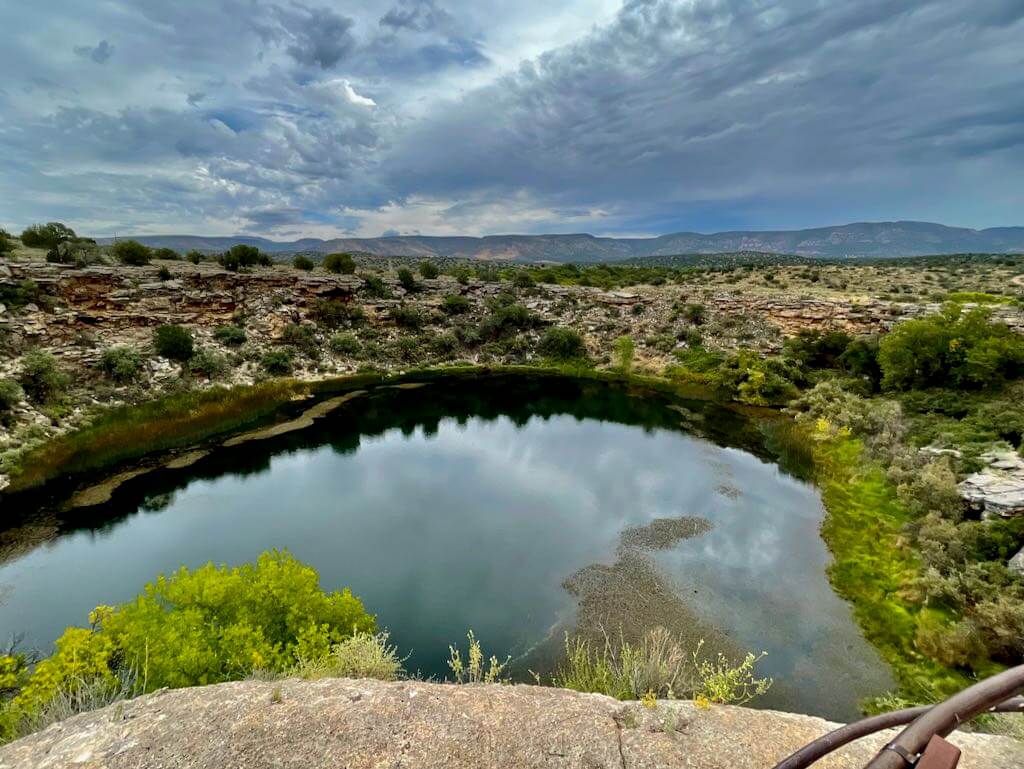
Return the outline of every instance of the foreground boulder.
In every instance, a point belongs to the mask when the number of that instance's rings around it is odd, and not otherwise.
[[[332,679],[319,681],[241,682],[157,693],[69,719],[0,749],[1,769],[102,769],[213,769],[413,767],[534,767],[742,769],[769,769],[776,761],[834,726],[814,717],[722,706],[701,709],[687,702],[660,703],[654,708],[565,690],[527,686],[459,686],[418,682],[383,683],[378,681]],[[958,735],[954,740],[965,750],[961,769],[1024,766],[1024,744],[1002,736]],[[888,733],[842,751],[817,766],[832,769],[861,768],[892,733]]]

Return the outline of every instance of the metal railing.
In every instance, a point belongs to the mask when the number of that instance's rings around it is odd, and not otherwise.
[[[943,738],[963,724],[979,715],[990,712],[1024,713],[1024,697],[1014,696],[1024,692],[1024,664],[1005,671],[973,685],[941,703],[935,705],[904,709],[867,718],[841,727],[815,740],[778,763],[774,769],[804,769],[835,750],[856,740],[888,728],[909,724],[899,735],[880,750],[865,769],[906,769],[917,765],[933,737]]]

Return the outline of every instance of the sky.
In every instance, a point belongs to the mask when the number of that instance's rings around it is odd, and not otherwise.
[[[271,238],[586,232],[609,235],[652,235],[684,230],[787,229],[868,220],[918,219],[970,227],[1024,225],[1024,6],[1019,0],[390,0],[0,0],[0,223],[14,232],[35,221],[61,220],[90,236],[141,234],[263,235]]]

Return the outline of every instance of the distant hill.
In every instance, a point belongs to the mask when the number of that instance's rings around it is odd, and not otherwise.
[[[285,255],[301,251],[313,253],[360,252],[383,256],[450,257],[495,260],[582,262],[615,261],[656,256],[748,252],[767,252],[817,258],[890,257],[961,253],[999,253],[1024,252],[1024,227],[1005,227],[976,230],[924,222],[902,221],[898,222],[857,223],[812,229],[781,231],[736,231],[707,234],[683,232],[648,238],[623,238],[597,237],[587,234],[549,235],[500,235],[481,237],[400,236],[375,238],[303,239],[284,243],[256,237],[209,237],[182,235],[148,236],[134,238],[153,247],[166,247],[178,250],[221,251],[237,243],[251,244],[269,253]],[[101,243],[113,242],[109,239],[100,239]]]

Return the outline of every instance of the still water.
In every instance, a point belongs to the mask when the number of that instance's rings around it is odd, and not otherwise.
[[[697,623],[718,630],[736,648],[768,652],[758,669],[778,682],[760,703],[838,718],[852,718],[859,698],[880,693],[891,684],[880,658],[859,635],[849,607],[831,592],[825,573],[830,558],[818,532],[823,510],[816,488],[782,470],[757,423],[721,406],[571,380],[539,381],[506,377],[463,384],[435,382],[415,391],[378,388],[349,402],[305,431],[215,451],[188,469],[149,473],[124,485],[107,504],[55,514],[30,509],[12,510],[22,525],[4,534],[6,556],[0,567],[0,637],[23,634],[23,644],[46,650],[69,624],[84,624],[91,607],[128,600],[158,573],[212,562],[234,564],[254,560],[264,549],[285,548],[318,570],[323,588],[351,587],[408,658],[407,669],[443,678],[448,644],[461,642],[471,627],[488,651],[528,661],[539,646],[554,648],[575,617],[576,600],[562,583],[581,568],[616,562],[620,533],[659,518],[694,516],[710,521],[708,532],[644,556]]]

